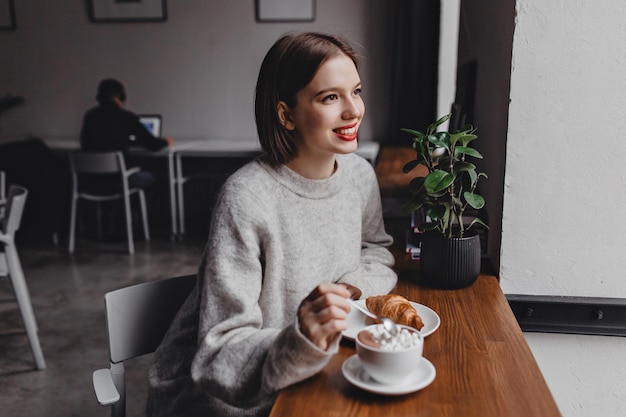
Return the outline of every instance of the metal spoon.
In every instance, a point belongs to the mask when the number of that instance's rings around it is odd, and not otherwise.
[[[380,317],[374,314],[362,306],[353,299],[347,298],[346,300],[354,307],[364,314],[371,318],[378,320],[382,323],[384,328],[394,337],[398,334],[398,329],[395,322],[389,318],[385,317]]]

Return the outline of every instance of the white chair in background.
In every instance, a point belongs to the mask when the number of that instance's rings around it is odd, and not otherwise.
[[[196,283],[196,274],[166,279],[139,284],[115,290],[105,294],[105,311],[109,345],[110,359],[110,366],[93,372],[93,387],[99,403],[104,406],[111,405],[111,417],[124,417],[126,409],[126,394],[124,361],[154,352],[160,343],[176,314],[191,292]]]
[[[0,277],[8,277],[12,285],[21,315],[29,340],[37,369],[41,370],[46,368],[45,362],[38,336],[38,330],[27,286],[15,244],[15,233],[19,228],[28,191],[23,187],[15,185],[10,185],[5,210],[5,215],[2,221],[2,231],[0,231]]]
[[[98,218],[100,211],[99,203],[121,199],[124,204],[129,254],[134,254],[134,247],[130,198],[134,194],[138,194],[141,208],[144,236],[146,241],[150,241],[145,196],[143,189],[139,188],[130,188],[128,180],[131,175],[139,171],[139,167],[127,169],[125,163],[123,153],[119,151],[115,152],[91,152],[75,151],[70,154],[70,167],[72,175],[71,215],[69,237],[69,253],[73,253],[75,245],[75,230],[77,206],[78,199],[82,199],[98,203]],[[119,193],[108,190],[101,191],[93,189],[83,190],[80,185],[80,177],[86,174],[91,176],[100,175],[119,175],[120,181]]]

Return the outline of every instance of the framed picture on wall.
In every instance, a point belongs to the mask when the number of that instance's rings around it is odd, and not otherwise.
[[[256,0],[256,20],[260,22],[306,22],[314,21],[315,17],[315,0]]]
[[[167,18],[166,0],[88,0],[89,16],[90,20],[95,23],[128,22],[164,22]]]
[[[14,0],[0,0],[0,30],[11,31],[16,29],[16,25],[14,4]]]

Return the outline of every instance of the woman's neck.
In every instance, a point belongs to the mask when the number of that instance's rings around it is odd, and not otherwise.
[[[286,164],[287,168],[288,167],[302,176],[309,179],[324,179],[329,177],[336,171],[336,164],[335,155],[331,153],[331,156],[322,158],[307,158],[297,157]]]

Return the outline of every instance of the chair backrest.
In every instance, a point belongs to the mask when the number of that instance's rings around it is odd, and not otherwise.
[[[70,167],[72,172],[76,174],[112,174],[126,171],[123,153],[121,151],[107,152],[95,152],[75,151],[70,154]]]
[[[0,202],[4,202],[6,198],[6,177],[5,172],[0,170]]]
[[[186,275],[178,277],[134,285],[109,292],[105,296],[105,306],[111,363],[119,363],[131,358],[154,352],[158,346],[175,316],[195,285],[197,275]]]
[[[4,217],[2,219],[2,231],[7,235],[12,236],[19,229],[21,221],[22,215],[28,192],[26,188],[22,186],[13,184],[9,186],[7,201]]]
[[[0,222],[1,222],[3,218],[5,213],[6,197],[6,179],[5,172],[0,170]]]

